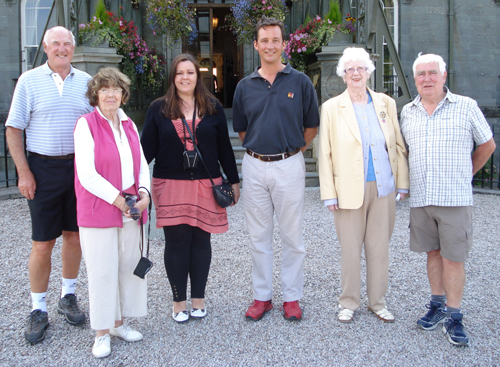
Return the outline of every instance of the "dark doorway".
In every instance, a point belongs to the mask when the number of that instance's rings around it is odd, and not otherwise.
[[[225,24],[225,16],[230,13],[230,9],[229,5],[223,4],[196,4],[197,11],[196,24],[198,31],[198,37],[191,45],[183,44],[183,52],[188,52],[196,57],[201,67],[203,80],[208,89],[216,96],[223,105],[224,108],[232,108],[233,95],[237,84],[243,75],[242,69],[242,47],[237,45],[236,38]]]

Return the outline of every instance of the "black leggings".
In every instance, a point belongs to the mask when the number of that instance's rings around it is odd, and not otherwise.
[[[191,284],[191,298],[204,298],[206,284],[209,272],[211,260],[211,247],[210,238],[211,234],[197,227],[193,227],[186,224],[163,227],[165,238],[165,245],[164,260],[166,272],[172,289],[173,297],[174,302],[181,302],[186,300],[187,278],[189,273]]]

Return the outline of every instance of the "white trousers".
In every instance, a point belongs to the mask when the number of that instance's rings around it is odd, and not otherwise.
[[[124,317],[138,317],[147,315],[147,277],[142,279],[133,274],[141,256],[139,248],[140,228],[136,221],[124,222],[123,228],[90,228],[80,227],[79,232],[83,256],[86,264],[88,279],[90,315],[91,329],[102,330],[113,328],[116,320],[120,320]]]
[[[264,162],[245,154],[242,165],[243,185],[242,199],[250,240],[250,247],[252,258],[252,277],[254,292],[254,299],[264,301],[272,299],[273,263],[273,213],[276,214],[282,246],[281,278],[283,301],[289,302],[301,299],[303,295],[303,264],[305,255],[302,228],[305,188],[305,164],[303,154],[299,153],[289,158],[274,162]]]

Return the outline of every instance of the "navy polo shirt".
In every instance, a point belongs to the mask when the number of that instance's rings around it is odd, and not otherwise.
[[[243,147],[260,154],[275,154],[293,151],[306,145],[303,134],[304,128],[314,128],[319,126],[319,112],[316,92],[310,79],[304,74],[294,69],[288,63],[282,71],[278,73],[272,85],[258,73],[259,65],[253,73],[241,80],[237,86],[233,101],[233,126],[235,132],[246,132],[243,143]]]

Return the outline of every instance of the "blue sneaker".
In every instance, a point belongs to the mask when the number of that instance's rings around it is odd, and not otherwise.
[[[444,322],[446,315],[443,304],[439,302],[433,301],[431,299],[430,304],[426,305],[429,310],[425,316],[421,318],[417,321],[417,325],[422,329],[427,331],[434,330],[439,324]]]
[[[446,335],[450,343],[460,346],[464,346],[468,345],[469,341],[466,334],[465,335],[464,329],[462,324],[463,314],[459,313],[451,313],[450,317],[446,318],[445,322],[443,324],[442,330]]]

